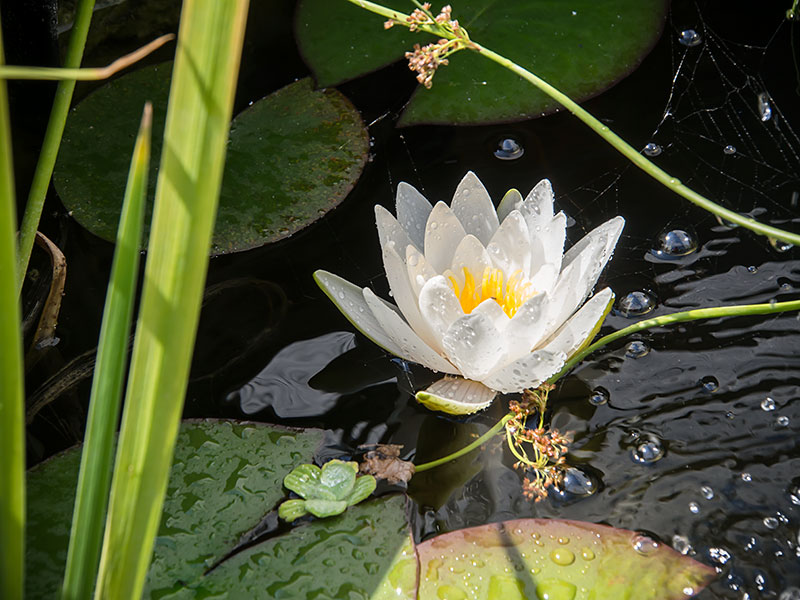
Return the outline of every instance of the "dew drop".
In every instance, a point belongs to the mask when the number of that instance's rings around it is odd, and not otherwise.
[[[657,258],[669,259],[688,255],[696,251],[698,247],[697,241],[692,234],[682,229],[664,230],[657,238],[657,246],[652,252]]]
[[[650,440],[639,445],[631,451],[631,457],[634,462],[641,464],[652,464],[663,458],[665,452],[663,447],[659,441],[655,440]]]
[[[592,392],[589,398],[590,404],[597,406],[602,405],[607,403],[610,397],[609,392],[605,388],[601,387],[596,387]]]
[[[672,545],[673,549],[683,555],[688,555],[692,550],[689,540],[686,536],[675,534],[672,539]]]
[[[429,226],[431,230],[436,230],[438,227],[438,222],[434,221],[432,222],[431,222]]]
[[[618,314],[624,317],[637,317],[651,312],[656,307],[656,301],[651,295],[644,291],[632,291],[620,299],[617,304],[617,310]]]
[[[570,550],[566,548],[559,548],[554,550],[550,553],[550,557],[553,562],[558,565],[563,566],[567,566],[571,564],[575,561],[575,557],[574,553]]]
[[[413,267],[417,266],[419,259],[417,255],[413,254],[409,256],[408,260],[408,264]]]
[[[338,299],[344,300],[345,296],[344,292],[340,291],[337,294],[337,296],[340,298]]]
[[[793,248],[793,244],[780,240],[773,238],[769,238],[769,242],[773,249],[780,253],[786,252]]]
[[[774,399],[770,397],[766,397],[760,404],[762,411],[772,411],[776,409],[776,403]]]
[[[632,358],[636,359],[641,358],[647,355],[650,351],[650,347],[644,342],[640,340],[634,340],[627,345],[626,352],[626,356]]]
[[[515,137],[505,137],[498,142],[494,152],[495,157],[501,160],[515,160],[523,156],[524,152],[524,148]]]
[[[653,554],[658,549],[659,545],[655,540],[646,535],[638,534],[632,538],[631,542],[634,550],[638,553],[644,556],[648,556]]]
[[[765,122],[771,119],[772,115],[772,110],[769,96],[766,92],[758,93],[757,102],[758,112],[762,121]]]
[[[730,145],[726,145],[723,149],[724,154],[728,155],[732,155],[736,153],[737,150],[736,150],[735,146],[728,144]]]
[[[701,486],[700,490],[701,494],[706,500],[710,500],[714,498],[714,490],[710,486],[704,485],[705,486]]]
[[[653,157],[659,156],[662,152],[662,147],[659,145],[652,142],[646,144],[643,150],[643,153],[648,156]]]
[[[679,43],[685,46],[689,47],[693,47],[699,45],[702,41],[701,36],[693,29],[687,29],[680,32],[678,39]]]
[[[719,386],[719,382],[715,377],[711,376],[706,376],[701,379],[700,382],[703,389],[708,392],[714,392],[718,390]]]

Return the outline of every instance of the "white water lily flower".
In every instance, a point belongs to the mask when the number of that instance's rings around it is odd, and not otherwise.
[[[467,414],[487,407],[498,392],[511,393],[538,386],[561,368],[566,360],[594,336],[613,302],[613,292],[607,287],[584,303],[613,251],[625,222],[618,216],[594,229],[563,255],[566,221],[564,213],[553,214],[553,192],[549,180],[541,180],[524,200],[517,190],[509,190],[496,210],[482,182],[469,171],[457,188],[450,206],[440,202],[433,206],[414,187],[400,182],[396,194],[396,218],[380,205],[374,207],[386,274],[397,306],[384,301],[367,288],[362,289],[327,271],[316,271],[316,282],[357,329],[391,354],[449,375],[416,396],[425,405],[454,414]]]

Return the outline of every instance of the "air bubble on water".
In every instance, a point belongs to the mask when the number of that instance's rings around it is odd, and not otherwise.
[[[711,547],[713,548],[709,548],[709,555],[711,559],[719,564],[726,564],[730,560],[731,556],[729,552],[723,548]]]
[[[644,342],[640,340],[634,340],[627,345],[626,352],[626,356],[632,358],[636,359],[641,358],[647,355],[650,351],[650,347]]]
[[[710,500],[714,498],[714,489],[707,485],[703,485],[705,486],[701,486],[700,490],[701,494],[706,500]]]
[[[692,547],[687,537],[677,534],[672,536],[672,545],[673,549],[683,555],[687,555],[692,552]]]
[[[670,259],[687,255],[696,251],[698,247],[697,239],[690,233],[683,229],[674,229],[666,230],[659,234],[656,245],[652,252],[657,258]]]
[[[769,242],[773,249],[780,253],[786,252],[793,248],[793,244],[780,240],[773,238],[769,238]]]
[[[777,417],[775,422],[777,426],[783,428],[788,426],[790,422],[789,416],[781,415]]]
[[[602,405],[607,403],[610,397],[609,392],[605,388],[601,387],[596,387],[592,392],[589,398],[590,404],[597,406]]]
[[[659,156],[662,152],[662,147],[655,143],[651,142],[646,144],[643,150],[644,154],[650,157],[654,157]]]
[[[757,104],[758,112],[762,121],[765,122],[771,119],[772,115],[772,109],[769,96],[766,92],[758,93],[757,100]]]
[[[773,411],[776,407],[776,403],[774,399],[770,397],[766,397],[760,404],[762,411]]]
[[[689,502],[688,507],[690,512],[694,514],[698,514],[700,511],[700,507],[698,503],[691,501],[693,502]]]
[[[570,495],[578,497],[587,497],[595,493],[598,489],[598,485],[592,477],[588,474],[575,467],[568,467],[565,472],[559,488]]]
[[[732,155],[736,153],[737,150],[735,146],[728,144],[730,145],[726,145],[723,149],[724,154],[728,155]]]
[[[718,390],[719,386],[719,382],[715,377],[711,376],[706,376],[701,379],[700,383],[703,389],[708,392],[714,392]]]
[[[702,41],[701,36],[693,29],[687,29],[680,32],[678,40],[681,44],[688,47],[693,47],[699,45]]]
[[[505,137],[498,142],[494,152],[495,157],[501,160],[515,160],[523,156],[524,152],[524,149],[517,139],[510,137]]]
[[[751,482],[752,480],[752,476],[751,474],[747,472],[743,472],[740,476],[741,480],[747,482]]]
[[[758,268],[755,266],[748,266],[747,269],[748,272],[752,274],[754,274],[758,272]]]
[[[779,522],[777,518],[769,516],[771,517],[765,517],[762,522],[763,522],[764,526],[771,530],[775,529],[779,526]]]
[[[619,299],[617,306],[617,310],[618,314],[624,317],[637,317],[651,312],[656,307],[656,301],[651,295],[644,291],[633,291]]]
[[[631,451],[631,457],[634,462],[642,464],[652,464],[663,458],[665,452],[662,444],[656,439],[652,439],[639,445]]]

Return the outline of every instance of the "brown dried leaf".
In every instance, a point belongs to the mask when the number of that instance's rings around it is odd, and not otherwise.
[[[360,473],[369,474],[379,479],[385,479],[391,484],[407,483],[416,472],[413,463],[399,459],[400,453],[403,446],[394,444],[384,445],[379,444],[365,454],[364,459],[360,466]]]

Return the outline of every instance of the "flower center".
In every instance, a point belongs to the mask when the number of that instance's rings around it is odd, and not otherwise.
[[[464,284],[462,289],[454,275],[448,275],[449,280],[465,314],[471,313],[479,304],[488,299],[494,299],[511,319],[517,310],[530,298],[538,293],[533,287],[530,281],[525,279],[520,269],[510,275],[504,283],[504,272],[497,268],[486,267],[480,277],[476,279],[470,270],[464,267]]]

